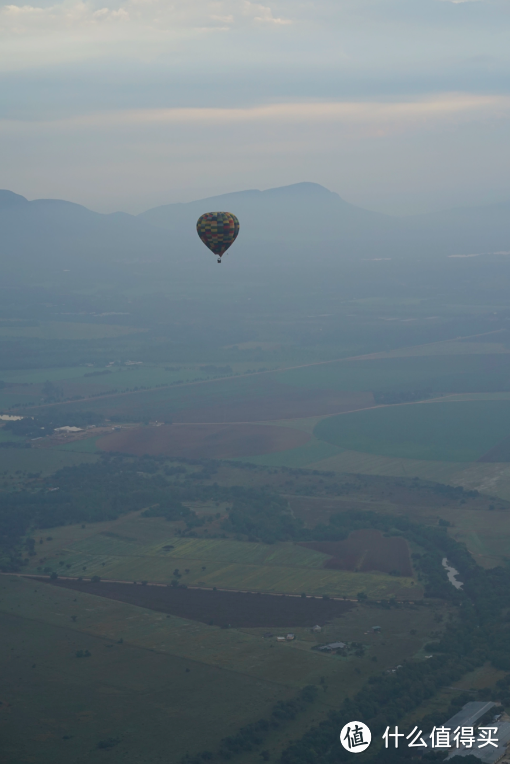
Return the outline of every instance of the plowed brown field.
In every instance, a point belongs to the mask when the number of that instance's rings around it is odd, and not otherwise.
[[[221,402],[217,401],[205,405],[198,399],[196,406],[175,411],[172,416],[175,422],[248,422],[288,419],[328,415],[347,412],[374,406],[375,402],[371,392],[349,392],[300,388],[274,383],[268,380],[254,378],[254,382],[260,380],[260,388],[254,396],[233,396]]]
[[[508,463],[510,460],[510,438],[507,437],[477,460],[478,462],[495,463]]]
[[[129,603],[142,607],[217,626],[248,627],[311,627],[317,624],[321,625],[341,616],[353,607],[352,602],[262,594],[177,588],[158,586],[147,586],[125,583],[91,582],[58,579],[51,584]]]
[[[408,544],[404,538],[398,536],[386,537],[380,531],[372,529],[352,531],[347,540],[332,542],[309,542],[301,545],[332,556],[327,560],[323,567],[346,570],[357,570],[365,572],[376,571],[387,573],[398,570],[402,576],[412,576],[413,574]]]
[[[225,458],[246,457],[288,450],[305,444],[311,437],[308,433],[287,427],[246,424],[174,424],[169,425],[141,427],[115,432],[99,440],[96,445],[102,450],[137,455],[161,455],[190,458]]]

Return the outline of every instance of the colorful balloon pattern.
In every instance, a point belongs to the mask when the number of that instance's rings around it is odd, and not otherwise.
[[[225,252],[235,241],[239,232],[239,222],[236,216],[228,212],[210,212],[202,215],[197,222],[197,231],[200,238],[205,245],[216,255],[220,258]]]

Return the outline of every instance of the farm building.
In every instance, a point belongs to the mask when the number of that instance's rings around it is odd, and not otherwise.
[[[320,625],[316,625],[310,630],[315,633],[319,633],[322,631],[322,627]]]
[[[291,633],[290,633],[286,635],[286,639],[287,641],[291,641],[295,639],[295,635]]]
[[[379,626],[373,626],[372,629],[373,632],[378,633],[381,631],[381,627]]]
[[[487,745],[479,749],[476,744],[471,748],[465,748],[453,749],[446,760],[453,758],[455,756],[474,756],[480,760],[484,764],[497,764],[505,755],[507,747],[510,742],[510,722],[493,723],[489,726],[496,728],[492,736],[494,740],[497,740],[497,748],[492,745]]]
[[[286,638],[282,636],[277,636],[277,638],[276,638],[278,642],[285,642],[286,640]]]
[[[325,652],[331,652],[336,650],[345,648],[346,647],[346,643],[340,642],[335,642],[324,645],[318,647],[318,650]]]
[[[471,727],[475,728],[480,721],[496,704],[489,701],[473,701],[465,704],[460,711],[442,725],[453,732],[458,727]],[[474,747],[468,750],[471,754],[479,756],[486,751],[486,748],[490,748],[494,751],[498,750],[492,746],[487,746],[479,750]],[[454,749],[457,755],[465,756],[469,754],[466,748]],[[429,748],[435,748],[428,734],[423,736],[426,743]],[[498,761],[503,754],[501,753],[497,759],[487,759],[491,764]]]
[[[476,726],[476,724],[491,708],[495,707],[496,704],[492,702],[482,701],[474,701],[465,704],[461,710],[447,721],[444,726],[454,729],[459,726]]]

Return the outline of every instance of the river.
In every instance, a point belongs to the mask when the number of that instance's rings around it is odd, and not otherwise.
[[[461,589],[463,587],[463,583],[456,578],[459,574],[457,570],[448,564],[446,556],[442,561],[442,565],[445,569],[447,571],[447,575],[448,579],[453,586],[457,589]]]

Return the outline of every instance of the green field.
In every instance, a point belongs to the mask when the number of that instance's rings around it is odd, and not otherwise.
[[[318,684],[323,676],[327,683],[305,714],[271,732],[263,746],[272,749],[274,759],[289,737],[298,737],[304,727],[320,722],[347,695],[353,695],[373,669],[372,658],[376,656],[380,670],[414,656],[420,658],[430,629],[435,627],[432,608],[389,611],[358,607],[327,625],[318,639],[306,629],[297,630],[295,642],[281,645],[263,638],[261,630],[225,630],[122,603],[10,576],[0,576],[0,636],[4,649],[0,658],[2,677],[2,764],[17,764],[22,761],[46,764],[86,763],[106,757],[116,764],[166,761],[175,764],[187,750],[192,753],[215,748],[222,737],[236,732],[239,727],[267,715],[275,701],[290,699],[304,684]],[[364,657],[337,658],[309,650],[316,641],[361,641],[367,649]],[[97,748],[99,742],[111,738],[119,742],[105,752]],[[375,616],[383,631],[382,639],[370,632]],[[89,650],[89,658],[76,658],[76,650]],[[259,760],[258,748],[252,755]]]
[[[314,429],[315,436],[341,448],[396,458],[460,462],[475,461],[504,438],[510,429],[510,401],[475,401],[450,403],[424,403],[393,406],[351,413],[322,420]]]
[[[365,591],[372,599],[387,598],[393,595],[409,599],[421,597],[421,590],[408,578],[398,578],[380,573],[362,573],[328,569],[322,567],[328,556],[287,542],[270,545],[222,539],[180,539],[174,535],[173,525],[157,518],[144,518],[136,513],[112,522],[91,525],[84,529],[79,526],[68,526],[43,531],[52,540],[36,547],[44,562],[34,557],[28,571],[33,573],[45,568],[51,568],[66,575],[90,577],[96,575],[108,579],[129,581],[140,580],[169,583],[174,579],[173,569],[178,568],[186,585],[268,592],[355,597],[359,591]],[[173,545],[173,549],[166,551],[162,549],[166,545]]]
[[[1,449],[1,470],[11,473],[20,470],[24,472],[50,474],[66,466],[73,466],[80,463],[96,461],[97,457],[94,453],[65,451],[54,448],[33,448],[29,449]]]
[[[134,421],[141,421],[152,418],[160,419],[169,418],[177,411],[191,410],[204,406],[224,406],[233,400],[243,400],[266,395],[275,390],[273,385],[269,391],[266,375],[251,377],[243,377],[178,386],[116,395],[110,395],[102,398],[59,404],[60,411],[94,410],[108,416],[113,413],[128,416]],[[128,387],[137,386],[135,382],[137,372],[119,372],[118,376],[127,380],[123,383]],[[103,380],[103,377],[92,377],[91,380]],[[108,388],[111,379],[108,375]],[[193,372],[193,377],[198,375]]]
[[[476,392],[508,390],[510,386],[510,354],[498,354],[490,355],[484,354],[415,356],[411,357],[400,356],[360,360],[344,360],[305,367],[278,373],[275,377],[281,383],[298,386],[346,391],[427,390],[438,393],[453,392]]]
[[[35,326],[18,325],[0,326],[0,338],[35,338],[45,340],[83,340],[113,338],[142,331],[133,327],[103,324],[60,322],[42,322]]]

